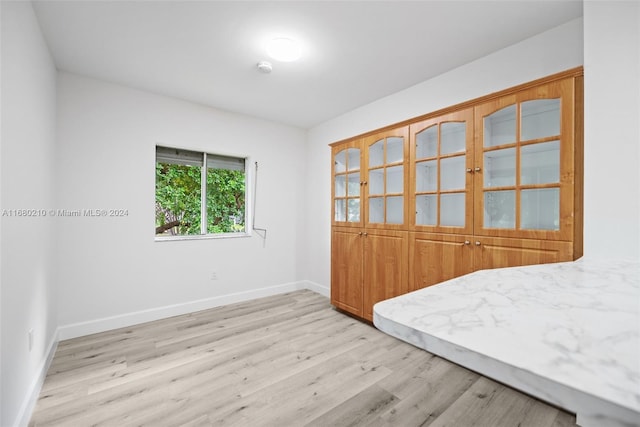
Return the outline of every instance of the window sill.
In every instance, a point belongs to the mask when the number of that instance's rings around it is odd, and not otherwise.
[[[231,239],[251,237],[251,234],[247,232],[238,232],[236,233],[222,233],[218,234],[196,235],[189,235],[167,236],[155,236],[155,242],[177,241],[196,240],[208,240],[227,239]]]

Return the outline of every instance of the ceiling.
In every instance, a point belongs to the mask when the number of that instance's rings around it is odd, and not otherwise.
[[[44,0],[33,2],[38,19],[58,69],[89,76],[242,114],[258,117],[306,129],[358,107],[411,86],[556,26],[582,16],[582,1],[529,1],[275,1],[66,1]],[[299,61],[288,63],[273,61],[273,72],[267,75],[258,71],[256,62],[267,59],[264,49],[266,41],[275,36],[295,37],[303,44],[303,56]]]

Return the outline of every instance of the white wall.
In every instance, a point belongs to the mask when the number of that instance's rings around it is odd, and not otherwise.
[[[51,262],[52,222],[49,217],[23,217],[9,216],[13,210],[45,208],[53,204],[53,161],[55,126],[55,69],[29,2],[4,2],[0,4],[2,18],[1,81],[1,192],[0,204],[3,214],[0,218],[1,224],[1,329],[0,340],[2,351],[0,389],[1,425],[26,424],[42,381],[47,359],[55,342],[57,321],[55,289]],[[32,328],[34,332],[32,351],[28,347],[28,332]]]
[[[304,184],[305,133],[301,130],[62,72],[58,79],[58,144],[56,152],[58,195],[56,208],[61,209],[128,209],[128,216],[107,218],[81,217],[56,218],[56,262],[58,266],[60,336],[64,338],[291,289],[299,284],[296,272],[298,260],[296,243]],[[182,147],[216,153],[248,156],[259,165],[256,224],[268,229],[266,243],[260,237],[158,242],[154,241],[155,144]],[[219,280],[209,280],[215,270]]]
[[[640,3],[634,1],[618,2],[598,2],[586,1],[584,6],[585,54],[585,257],[640,259],[640,68]]]
[[[369,104],[315,127],[309,131],[307,157],[308,168],[307,173],[307,218],[310,223],[305,263],[309,267],[304,277],[313,282],[329,287],[330,281],[330,150],[327,144],[434,111],[558,72],[583,65],[582,40],[583,36],[582,19],[577,19],[490,55],[407,89]]]

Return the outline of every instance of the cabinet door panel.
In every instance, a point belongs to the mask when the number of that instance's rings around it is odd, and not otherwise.
[[[332,236],[331,277],[331,302],[334,306],[358,316],[362,316],[363,299],[362,286],[362,261],[363,239],[362,235],[356,230],[342,229],[334,229]]]
[[[504,96],[475,107],[475,135],[476,139],[474,173],[474,234],[490,237],[523,238],[545,240],[568,241],[573,239],[576,223],[574,199],[574,191],[576,183],[576,158],[581,152],[581,141],[576,140],[575,89],[573,78],[569,78],[545,84]],[[577,226],[581,224],[581,219],[577,217]]]
[[[481,238],[476,241],[481,245],[474,245],[474,257],[475,269],[485,269],[520,266],[548,263],[552,263],[572,260],[572,244],[569,242],[560,242],[539,240],[521,239],[495,239]]]
[[[473,218],[472,167],[474,159],[473,150],[474,139],[473,132],[473,109],[467,109],[432,118],[410,125],[410,151],[409,206],[410,224],[415,231],[469,234],[473,232]]]
[[[356,139],[332,147],[332,174],[333,178],[332,183],[332,196],[333,200],[332,209],[332,225],[347,226],[355,227],[362,225],[361,205],[362,191],[362,175],[360,171],[361,163],[361,139]]]
[[[373,320],[373,305],[377,302],[403,294],[407,292],[408,242],[406,232],[369,232],[363,237],[364,245],[364,278],[363,282],[364,294],[364,319]]]
[[[461,236],[431,235],[423,233],[416,233],[410,248],[410,291],[412,291],[439,283],[457,277],[473,272],[473,248],[470,243],[470,236]]]
[[[408,144],[408,126],[377,133],[363,139],[363,150],[365,158],[366,171],[364,177],[364,187],[365,209],[363,218],[365,227],[372,229],[397,230],[403,230],[407,228],[407,203],[406,198],[407,190],[409,149]]]

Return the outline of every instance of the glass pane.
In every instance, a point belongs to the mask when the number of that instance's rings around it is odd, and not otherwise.
[[[558,183],[560,179],[560,141],[554,141],[550,142],[534,144],[521,147],[521,184],[531,184]]]
[[[522,190],[521,195],[521,229],[528,229],[559,230],[559,188],[550,188],[546,189],[540,189]]]
[[[369,198],[369,223],[384,223],[384,198],[379,197],[377,198]]]
[[[484,228],[506,228],[515,229],[515,190],[509,190],[507,191],[492,191],[484,193]]]
[[[347,192],[348,192],[347,196],[353,196],[357,197],[360,196],[360,174],[358,173],[351,173],[347,175],[348,187]]]
[[[416,156],[418,159],[423,158],[433,157],[437,156],[437,145],[438,141],[437,134],[437,125],[434,125],[416,134]]]
[[[335,155],[334,160],[334,172],[337,173],[345,172],[346,170],[346,154],[345,150],[342,150]]]
[[[465,193],[456,193],[452,194],[441,194],[441,201],[440,224],[443,226],[448,226],[465,227]]]
[[[155,219],[156,229],[161,232],[155,235],[197,235],[202,234],[201,227],[201,166],[156,162],[155,199],[156,218]],[[244,178],[241,183],[244,185]],[[159,226],[163,229],[158,230]]]
[[[346,202],[343,198],[339,200],[335,200],[335,221],[346,221]]]
[[[392,167],[388,167],[386,170],[387,176],[387,193],[403,193],[403,189],[404,185],[403,180],[403,166],[396,166]]]
[[[384,140],[380,140],[372,144],[369,148],[369,167],[382,166],[384,163]]]
[[[370,195],[380,195],[384,194],[384,169],[375,169],[369,171],[369,179],[368,190]]]
[[[527,140],[560,135],[560,99],[539,99],[541,100],[526,101],[521,104],[521,140]]]
[[[437,195],[421,195],[416,197],[416,225],[437,225]]]
[[[436,191],[437,187],[437,160],[432,160],[430,161],[421,162],[416,164],[416,192]]]
[[[359,222],[360,220],[360,199],[348,199],[347,203],[348,209],[347,214],[348,222]]]
[[[464,189],[466,184],[466,161],[465,156],[458,156],[454,157],[441,159],[440,166],[441,164],[441,190],[449,190]]]
[[[335,177],[335,186],[334,191],[335,197],[346,197],[346,176],[344,175],[339,175]]]
[[[403,224],[403,209],[404,205],[402,196],[394,196],[392,197],[387,197],[387,223],[392,224]]]
[[[448,154],[466,152],[466,124],[463,122],[448,122],[441,125],[441,155]]]
[[[516,105],[511,105],[495,112],[489,115],[484,118],[484,147],[489,147],[509,143],[514,143],[516,140]]]
[[[404,138],[400,137],[388,137],[387,140],[387,155],[386,162],[387,164],[392,163],[402,162],[404,159]]]
[[[509,149],[504,149],[485,152],[484,157],[484,187],[510,186],[515,185],[516,148],[507,148]]]
[[[347,148],[348,165],[348,169],[349,171],[358,170],[360,169],[360,149],[354,148],[349,148],[348,150]]]

